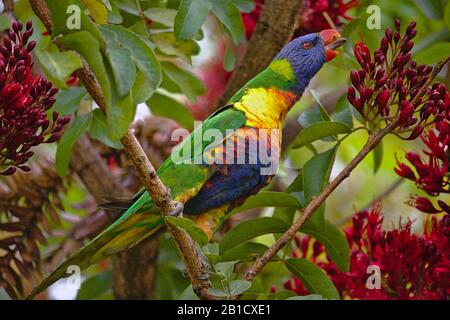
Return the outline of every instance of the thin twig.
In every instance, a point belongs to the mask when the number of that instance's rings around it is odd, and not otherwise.
[[[178,204],[171,197],[170,190],[163,184],[138,141],[130,129],[129,129],[121,141],[126,151],[130,157],[137,171],[142,184],[143,184],[163,216],[168,215],[177,210]],[[204,279],[205,273],[201,258],[199,257],[195,243],[189,235],[184,231],[167,224],[168,229],[171,233],[186,265],[187,273],[191,280],[193,288],[196,293],[200,298],[207,299],[214,299],[216,298],[208,293],[208,289],[211,285],[208,279]],[[106,110],[105,100],[100,85],[86,63],[83,68],[78,71],[78,74],[82,80],[88,92],[102,111]],[[44,0],[30,0],[31,5],[35,13],[43,22],[49,32],[51,32],[53,25],[50,12]]]
[[[328,184],[322,192],[316,197],[311,200],[304,210],[302,215],[277,241],[260,256],[246,272],[244,278],[248,281],[252,281],[255,277],[262,269],[288,242],[300,229],[305,223],[328,197],[350,174],[353,170],[378,144],[385,136],[398,126],[397,120],[389,125],[377,132],[370,134],[364,147],[357,155],[338,175],[332,182]],[[449,62],[450,57],[437,63],[433,69],[428,80],[411,102],[413,105],[417,103],[426,89],[443,68]]]

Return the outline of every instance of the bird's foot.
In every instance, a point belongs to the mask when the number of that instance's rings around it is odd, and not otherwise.
[[[182,217],[183,215],[184,206],[181,202],[175,201],[174,200],[175,206],[175,208],[167,214],[170,216],[175,217]]]

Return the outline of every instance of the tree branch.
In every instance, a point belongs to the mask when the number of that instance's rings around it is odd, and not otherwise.
[[[295,236],[295,235],[304,224],[336,188],[347,178],[348,178],[351,172],[378,144],[394,127],[391,125],[374,134],[370,135],[364,147],[357,155],[338,175],[332,182],[328,184],[325,188],[317,197],[313,198],[305,208],[301,217],[260,257],[255,262],[245,273],[245,279],[251,282],[262,269],[289,240]]]
[[[304,0],[265,0],[261,15],[258,21],[254,32],[247,46],[247,50],[243,58],[234,72],[218,104],[219,107],[224,106],[232,96],[236,92],[250,79],[267,66],[274,57],[280,50],[291,38],[296,28],[299,14]]]
[[[338,175],[332,182],[328,184],[322,192],[316,197],[311,200],[305,208],[301,217],[269,248],[254,263],[245,273],[244,278],[248,281],[252,281],[255,277],[262,269],[288,242],[300,229],[305,223],[328,197],[350,174],[356,167],[379,143],[383,138],[398,126],[398,123],[395,121],[381,130],[370,134],[364,147],[357,155]],[[427,82],[422,87],[410,103],[414,106],[421,98],[426,89],[432,82],[446,64],[450,61],[450,56],[448,58],[437,63],[433,69]]]
[[[126,151],[132,160],[140,178],[141,182],[144,186],[163,216],[168,215],[178,210],[179,204],[171,198],[170,190],[163,184],[138,141],[130,129],[129,129],[121,141]],[[211,285],[208,279],[204,279],[204,267],[197,251],[195,243],[189,235],[184,231],[174,227],[167,223],[168,230],[170,231],[181,254],[185,263],[187,271],[192,283],[193,289],[200,298],[209,299],[216,298],[208,294],[207,290]],[[78,73],[87,90],[101,110],[105,111],[105,100],[99,84],[86,64]],[[50,32],[53,25],[50,12],[44,0],[30,0],[32,7],[36,14],[43,22]]]

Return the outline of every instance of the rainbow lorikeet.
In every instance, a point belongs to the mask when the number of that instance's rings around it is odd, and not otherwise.
[[[269,66],[252,79],[231,98],[228,105],[213,114],[187,138],[175,148],[174,153],[187,149],[192,151],[188,157],[193,158],[208,151],[210,158],[220,156],[236,156],[236,148],[243,144],[247,147],[252,141],[270,146],[271,152],[280,155],[281,133],[274,138],[268,134],[261,138],[257,131],[263,129],[281,131],[287,112],[299,99],[312,78],[321,68],[325,62],[334,58],[338,54],[334,50],[345,42],[337,31],[330,29],[299,37],[286,45],[272,61]],[[249,197],[268,184],[274,173],[262,174],[262,169],[268,169],[267,165],[258,160],[253,163],[236,163],[236,161],[206,164],[193,161],[175,161],[170,156],[158,170],[158,174],[165,185],[170,188],[173,198],[184,205],[183,214],[198,224],[210,237],[228,212],[240,205]],[[103,259],[107,256],[130,248],[153,233],[164,225],[164,221],[146,191],[140,191],[133,199],[133,203],[116,221],[79,251],[65,261],[30,294],[31,298],[61,278],[67,276],[66,270],[69,265],[77,265],[82,269]],[[220,141],[196,142],[195,135],[199,129],[206,133],[210,128],[222,134],[224,138]],[[236,142],[231,149],[225,144],[225,140]],[[251,156],[246,148],[245,157]]]

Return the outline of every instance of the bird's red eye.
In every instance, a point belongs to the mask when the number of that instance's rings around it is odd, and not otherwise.
[[[310,49],[312,45],[311,44],[310,42],[307,42],[303,43],[303,48],[306,49]]]

